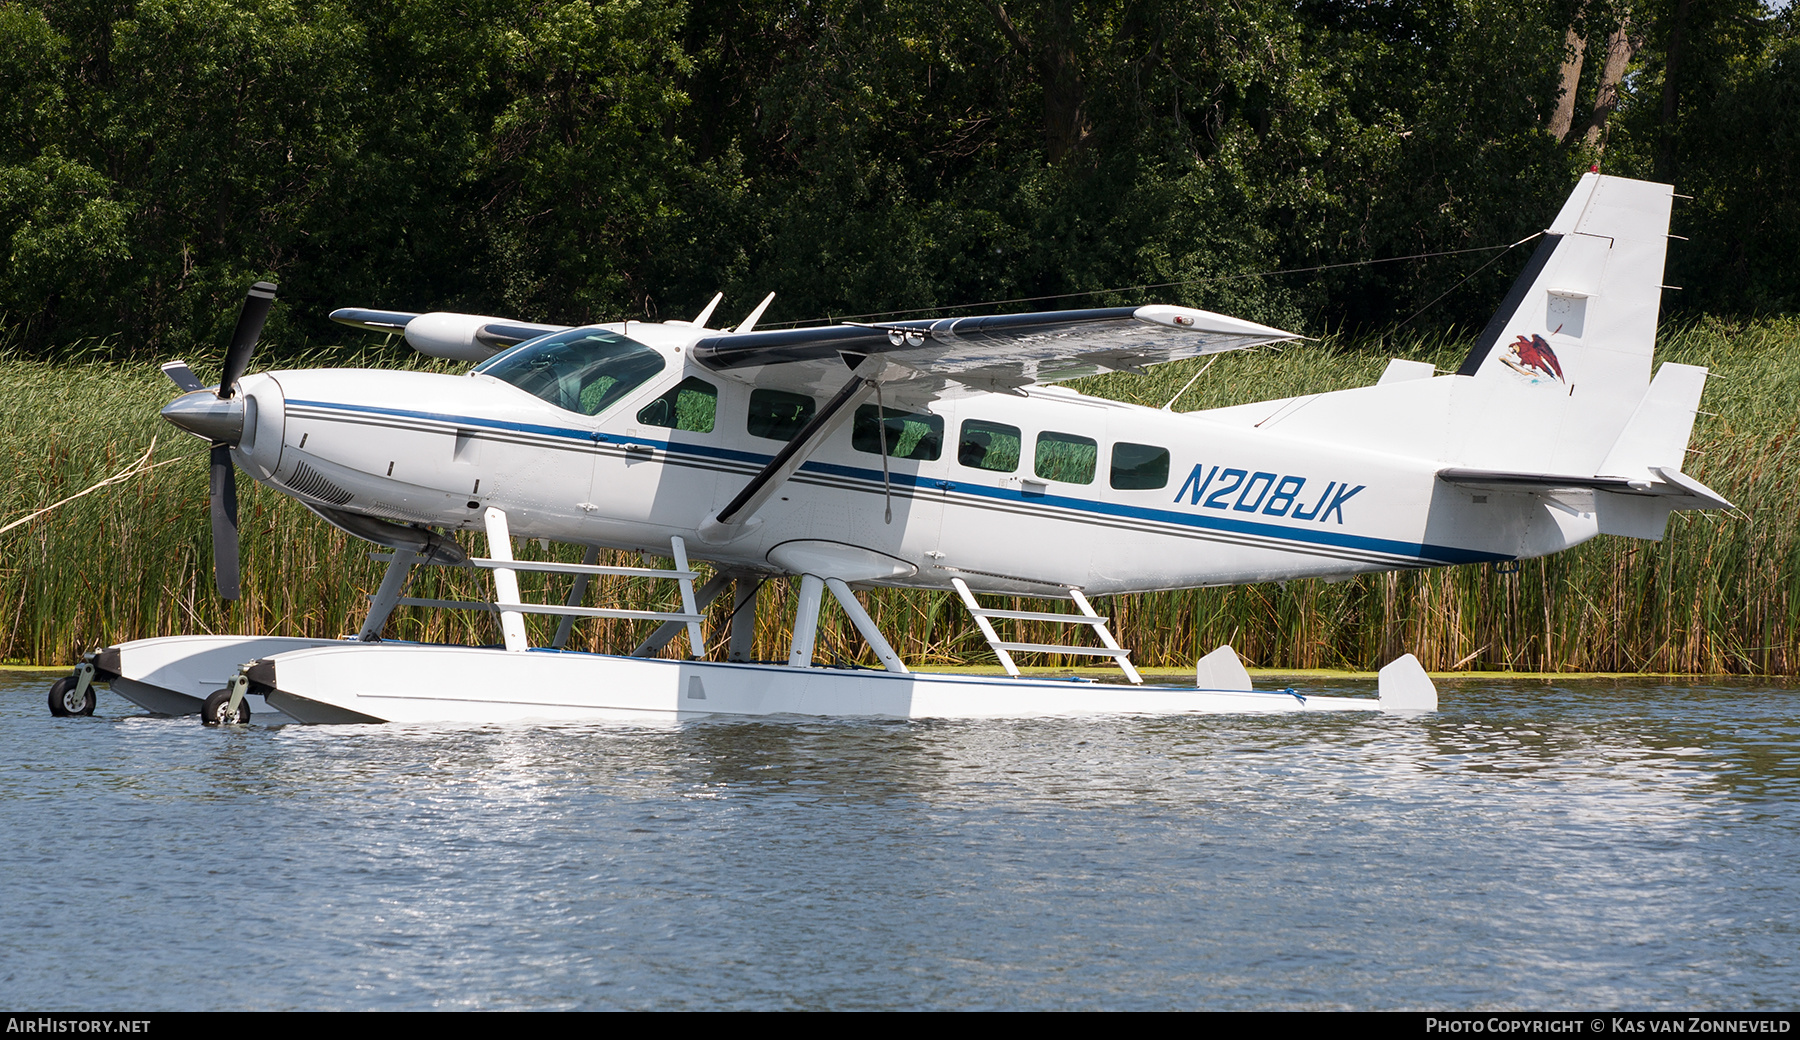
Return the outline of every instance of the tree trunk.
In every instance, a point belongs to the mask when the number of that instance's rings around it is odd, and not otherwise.
[[[1629,37],[1629,15],[1625,15],[1609,37],[1607,56],[1592,115],[1586,133],[1586,144],[1591,147],[1601,147],[1603,129],[1610,115],[1618,107],[1618,86],[1635,50]]]
[[[1072,11],[1067,3],[1056,4],[1053,18],[1056,23],[1050,30],[1028,39],[1015,25],[1002,4],[995,2],[989,5],[1002,30],[1017,52],[1033,65],[1042,95],[1043,120],[1046,152],[1051,163],[1059,163],[1078,152],[1086,142],[1090,130],[1085,108],[1085,86],[1071,40],[1073,36]]]
[[[1089,131],[1085,108],[1085,86],[1073,53],[1065,45],[1045,46],[1040,63],[1041,88],[1044,95],[1044,120],[1047,151],[1051,162],[1056,163],[1079,151],[1086,141]]]
[[[1685,27],[1691,0],[1679,0],[1673,19],[1673,24],[1666,50],[1662,105],[1655,169],[1659,179],[1672,183],[1674,176],[1676,123],[1678,115],[1679,94],[1677,75],[1684,44]]]
[[[1549,133],[1559,142],[1566,141],[1572,126],[1574,107],[1586,50],[1585,38],[1577,30],[1580,17],[1585,9],[1585,2],[1582,9],[1576,12],[1576,21],[1567,30],[1564,47],[1564,59],[1561,67],[1560,86],[1557,104],[1548,129]]]

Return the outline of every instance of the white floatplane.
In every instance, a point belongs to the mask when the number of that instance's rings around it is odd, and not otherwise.
[[[164,367],[186,393],[162,410],[168,421],[211,441],[216,582],[226,598],[238,594],[234,467],[304,503],[331,525],[394,550],[361,632],[341,640],[203,636],[142,640],[96,651],[51,692],[55,712],[91,712],[96,680],[155,712],[201,712],[206,722],[247,719],[249,696],[295,721],[335,722],[689,717],[716,713],[967,717],[1094,713],[1436,708],[1436,691],[1410,654],[1384,669],[1378,699],[1257,692],[1229,647],[1199,661],[1194,688],[1145,686],[1089,596],[1520,559],[1553,554],[1602,533],[1659,540],[1671,511],[1730,507],[1681,469],[1706,370],[1652,362],[1672,195],[1669,186],[1587,174],[1561,209],[1502,306],[1456,374],[1396,358],[1374,386],[1186,414],[1104,401],[1050,385],[1064,379],[1295,339],[1284,331],[1187,307],[1145,306],[757,331],[767,300],[733,330],[708,328],[717,297],[696,320],[561,327],[466,314],[338,310],[339,322],[402,335],[423,353],[478,362],[467,375],[313,369],[245,374],[275,287],[252,289],[216,388],[204,388],[179,361]],[[863,609],[855,589],[876,585],[955,591],[1009,677],[911,673]],[[390,613],[401,604],[498,611],[503,647],[421,645],[381,640]],[[798,579],[797,611],[787,662],[749,661],[757,589],[769,578]],[[845,610],[883,669],[822,668],[813,660],[817,616],[827,593]],[[673,580],[681,609],[655,613],[584,604],[591,577],[624,572]],[[630,657],[565,651],[573,619],[599,616],[663,622]],[[419,565],[491,570],[492,603],[408,599],[407,577]],[[1022,678],[1015,653],[1091,654],[1117,663],[1125,684]],[[1092,639],[1058,644],[1006,642],[994,621],[1063,621]],[[734,595],[726,661],[707,660],[702,611],[729,587]],[[511,546],[520,536],[588,546],[583,565],[515,561]],[[523,603],[516,579],[522,569],[574,575],[566,603]],[[1072,610],[1037,614],[984,607],[982,594],[1065,599]],[[673,568],[598,566],[601,547],[673,558]],[[531,612],[564,618],[550,646],[530,646],[523,617]],[[471,559],[448,531],[483,531],[489,556]],[[688,660],[656,656],[685,636]],[[697,589],[695,559],[716,573]]]

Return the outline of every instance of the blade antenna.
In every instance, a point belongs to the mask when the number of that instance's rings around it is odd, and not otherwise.
[[[741,324],[735,329],[735,333],[746,333],[752,331],[775,297],[775,293],[771,291]]]
[[[723,292],[717,292],[708,304],[691,322],[694,327],[705,328],[708,321],[723,298]]]

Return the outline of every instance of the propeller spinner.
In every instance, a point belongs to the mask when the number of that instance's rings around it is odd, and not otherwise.
[[[163,366],[164,371],[185,393],[165,407],[160,414],[174,425],[211,441],[209,493],[215,577],[215,586],[221,599],[235,600],[240,597],[239,549],[236,476],[230,452],[242,439],[245,414],[243,399],[237,392],[237,384],[248,367],[277,292],[276,284],[258,281],[249,289],[225,356],[222,377],[216,391],[202,388],[184,363],[177,361]]]

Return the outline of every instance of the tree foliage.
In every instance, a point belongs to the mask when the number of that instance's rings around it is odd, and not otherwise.
[[[690,6],[653,0],[0,0],[0,320],[33,352],[104,338],[131,355],[216,350],[247,281],[276,278],[287,302],[269,331],[277,345],[334,335],[322,315],[338,305],[465,310],[563,322],[688,315],[719,289],[742,311],[769,289],[780,293],[771,321],[1020,300],[1048,307],[1174,299],[1296,327],[1380,326],[1409,317],[1494,257],[1481,253],[1272,276],[1258,274],[1511,243],[1538,229],[1587,165],[1671,181],[1696,200],[1678,212],[1670,279],[1687,290],[1673,305],[1727,312],[1794,309],[1800,286],[1800,42],[1795,13],[1750,0],[1005,0],[847,0]],[[1418,323],[1478,323],[1523,258],[1513,253],[1449,294]]]

